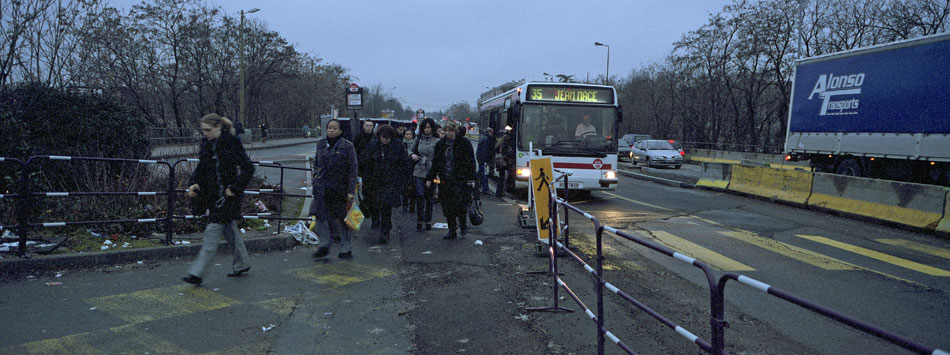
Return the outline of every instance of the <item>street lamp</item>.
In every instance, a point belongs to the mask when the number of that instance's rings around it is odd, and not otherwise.
[[[253,8],[245,12],[242,8],[240,15],[240,68],[239,79],[240,83],[239,98],[239,119],[242,124],[248,127],[253,127],[248,124],[245,118],[245,34],[244,27],[245,13],[250,14],[261,10],[257,8]]]
[[[392,87],[391,92],[391,108],[390,108],[392,117],[391,115],[390,119],[395,119],[395,106],[394,108],[395,102],[394,104],[395,98],[395,89],[398,87]]]
[[[609,78],[609,60],[610,46],[599,42],[595,42],[594,45],[597,46],[603,46],[607,47],[607,63],[606,70],[605,83],[604,83],[606,86]]]

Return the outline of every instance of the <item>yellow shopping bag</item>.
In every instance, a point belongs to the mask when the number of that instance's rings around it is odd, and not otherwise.
[[[348,228],[353,231],[358,231],[364,219],[364,216],[360,209],[358,204],[353,204],[352,208],[348,212],[344,220],[345,223]]]

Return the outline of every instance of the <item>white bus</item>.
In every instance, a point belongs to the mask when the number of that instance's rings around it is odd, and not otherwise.
[[[618,126],[622,118],[622,111],[617,102],[616,91],[612,86],[566,83],[528,82],[480,101],[478,122],[481,127],[490,127],[497,132],[508,130],[515,140],[516,153],[508,158],[515,162],[514,173],[514,188],[528,188],[530,149],[534,149],[534,155],[551,156],[555,170],[571,173],[568,188],[587,191],[600,190],[615,190],[617,186]],[[563,187],[563,180],[556,186]]]

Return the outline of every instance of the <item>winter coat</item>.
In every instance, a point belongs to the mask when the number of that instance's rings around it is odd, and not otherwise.
[[[495,141],[493,137],[485,135],[481,135],[477,146],[476,155],[477,163],[480,164],[486,163],[490,164],[493,162],[495,154]]]
[[[369,203],[370,210],[396,207],[401,205],[409,167],[408,156],[402,143],[392,139],[389,144],[383,144],[380,140],[375,140],[364,151],[360,158],[361,166],[365,168],[363,178],[364,205]]]
[[[436,145],[432,167],[425,181],[432,181],[437,178],[440,180],[439,189],[439,199],[445,216],[450,217],[463,215],[471,201],[471,189],[466,183],[475,180],[475,171],[474,150],[469,140],[463,137],[458,137],[454,140],[442,139]],[[453,148],[452,174],[447,173],[446,151],[451,141]]]
[[[431,170],[433,158],[435,153],[435,147],[439,140],[439,139],[432,135],[427,136],[421,133],[413,142],[410,146],[409,153],[412,154],[417,154],[421,159],[417,162],[411,159],[410,164],[415,164],[413,169],[412,176],[425,179]]]
[[[316,151],[314,159],[314,166],[312,186],[313,199],[310,210],[310,214],[316,216],[325,216],[332,219],[342,219],[346,215],[345,202],[332,204],[341,208],[328,208],[324,202],[328,191],[339,198],[345,199],[347,194],[356,194],[357,174],[358,163],[354,147],[350,141],[340,137],[336,144],[331,148],[326,138],[318,140],[316,144]]]
[[[255,168],[248,157],[239,139],[223,129],[221,135],[213,140],[204,139],[200,142],[199,161],[189,180],[189,185],[198,184],[198,196],[192,201],[193,213],[197,215],[204,214],[205,210],[210,210],[210,222],[215,223],[227,223],[241,218],[240,211],[240,200],[254,173]],[[227,197],[224,192],[228,187],[236,196]]]

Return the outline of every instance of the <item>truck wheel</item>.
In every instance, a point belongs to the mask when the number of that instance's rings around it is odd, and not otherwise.
[[[850,176],[863,177],[864,175],[863,169],[859,162],[854,159],[846,159],[839,164],[837,168],[837,174]]]

